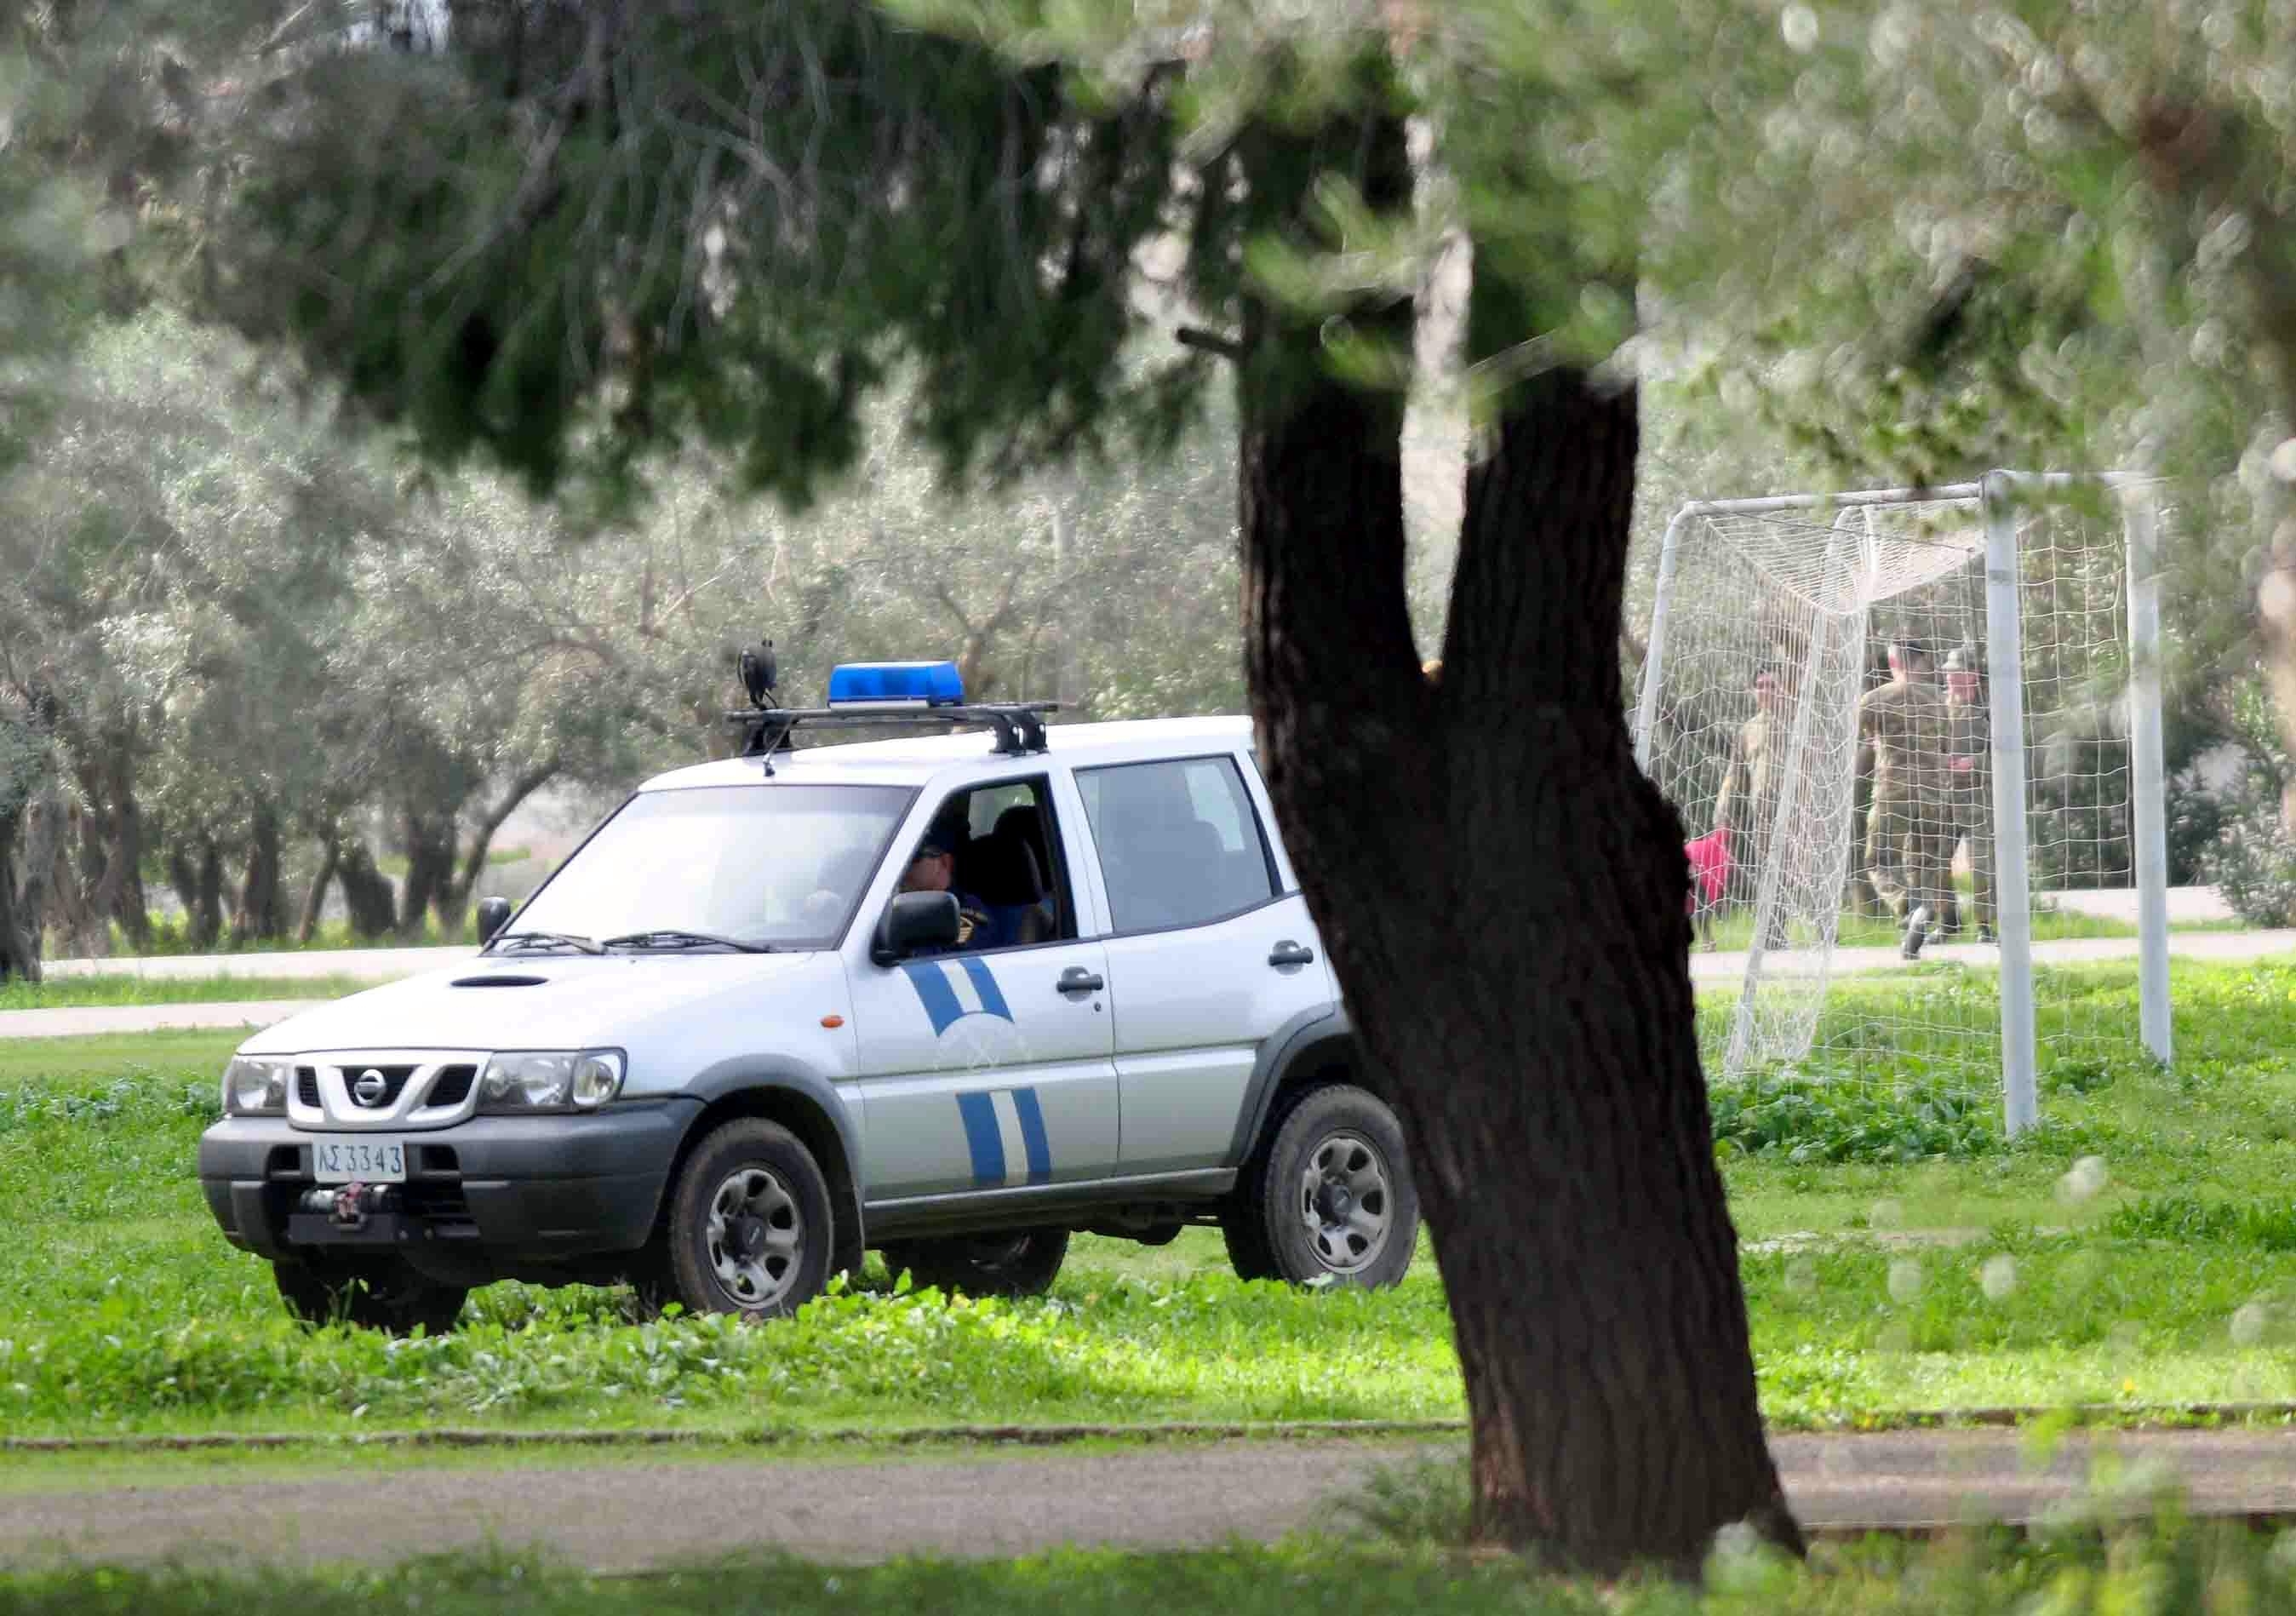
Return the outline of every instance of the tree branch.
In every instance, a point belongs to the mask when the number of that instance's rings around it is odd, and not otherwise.
[[[1181,345],[1234,362],[1240,362],[1244,357],[1244,349],[1238,340],[1197,327],[1183,325],[1175,332],[1176,339]]]

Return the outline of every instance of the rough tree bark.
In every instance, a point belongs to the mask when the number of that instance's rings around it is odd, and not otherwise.
[[[220,938],[224,923],[223,899],[224,877],[221,849],[213,837],[202,833],[193,843],[176,842],[168,849],[167,866],[170,881],[184,909],[189,942],[199,949],[212,947]]]
[[[1366,1052],[1403,1119],[1453,1318],[1469,1407],[1477,1532],[1597,1572],[1645,1561],[1694,1572],[1721,1526],[1745,1520],[1777,1544],[1800,1548],[1759,1422],[1734,1232],[1724,1202],[1693,1029],[1682,830],[1676,815],[1635,767],[1618,691],[1616,659],[1638,434],[1633,391],[1603,392],[1582,372],[1558,369],[1521,387],[1470,482],[1439,685],[1422,677],[1406,604],[1400,398],[1350,390],[1316,367],[1317,327],[1261,306],[1246,314],[1241,471],[1248,677],[1272,799]],[[1365,139],[1359,183],[1374,207],[1407,207],[1410,177],[1398,127]],[[1407,340],[1409,309],[1365,312]]]
[[[15,977],[38,982],[42,976],[37,916],[28,916],[20,898],[16,863],[24,815],[21,808],[0,810],[0,982]]]
[[[402,939],[416,940],[422,932],[425,916],[435,898],[446,890],[454,876],[455,822],[451,815],[422,814],[409,809],[403,816],[403,840],[409,865],[399,892],[398,931]]]
[[[286,913],[281,825],[277,809],[266,803],[258,805],[253,814],[244,877],[233,914],[233,930],[236,938],[276,940],[286,935]]]
[[[348,919],[353,934],[363,939],[381,938],[396,930],[395,895],[390,882],[377,868],[372,853],[362,838],[347,838],[340,849],[338,876],[345,898]]]
[[[320,864],[308,887],[297,929],[297,939],[303,943],[309,943],[315,936],[323,915],[326,894],[334,879],[341,857],[342,848],[340,830],[331,830],[323,841]]]

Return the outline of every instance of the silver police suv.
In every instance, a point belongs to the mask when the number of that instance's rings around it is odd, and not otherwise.
[[[250,1037],[223,1077],[224,1118],[202,1136],[198,1167],[208,1202],[230,1242],[268,1260],[295,1313],[392,1329],[449,1327],[471,1288],[496,1280],[635,1284],[646,1302],[768,1317],[792,1311],[873,1248],[921,1284],[1017,1295],[1049,1287],[1077,1231],[1163,1244],[1190,1224],[1218,1225],[1238,1274],[1305,1283],[1393,1284],[1412,1260],[1419,1209],[1396,1119],[1373,1090],[1271,815],[1243,718],[1044,726],[1039,705],[966,706],[947,663],[840,668],[824,710],[744,711],[746,754],[653,778],[611,816],[516,913],[490,899],[477,958],[304,1013]],[[913,726],[885,740],[796,747],[798,727]]]

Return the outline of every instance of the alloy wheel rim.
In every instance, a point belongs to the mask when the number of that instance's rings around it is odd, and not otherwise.
[[[704,1242],[710,1267],[722,1292],[744,1311],[767,1308],[783,1300],[793,1288],[800,1270],[805,1231],[801,1212],[787,1186],[772,1170],[755,1165],[740,1168],[723,1179],[711,1197]]]
[[[1359,1272],[1377,1260],[1391,1236],[1394,1222],[1392,1178],[1384,1155],[1371,1140],[1351,1130],[1340,1130],[1324,1136],[1307,1153],[1299,1181],[1298,1208],[1317,1259],[1330,1272],[1345,1275]]]

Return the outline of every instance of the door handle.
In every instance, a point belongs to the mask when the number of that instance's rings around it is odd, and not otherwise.
[[[1268,964],[1274,967],[1299,966],[1311,964],[1315,958],[1314,951],[1291,939],[1283,939],[1277,943],[1268,957]]]
[[[1062,972],[1056,985],[1058,991],[1062,994],[1103,990],[1104,985],[1103,976],[1082,966],[1070,966]]]

